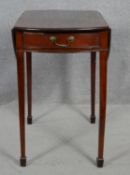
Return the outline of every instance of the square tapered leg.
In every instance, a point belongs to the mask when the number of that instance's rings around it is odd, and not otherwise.
[[[31,52],[26,52],[26,58],[27,72],[27,95],[28,107],[28,111],[27,122],[28,124],[32,124],[32,56]]]
[[[91,112],[90,121],[91,123],[95,123],[96,119],[95,112],[95,86],[96,72],[96,52],[91,52]]]

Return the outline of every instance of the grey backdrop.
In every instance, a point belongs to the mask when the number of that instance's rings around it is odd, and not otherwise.
[[[4,104],[12,101],[17,99],[16,65],[15,58],[12,45],[11,34],[11,29],[18,18],[24,10],[37,9],[69,9],[92,10],[97,10],[101,12],[111,27],[112,29],[112,33],[111,52],[109,60],[108,79],[108,102],[116,104],[125,104],[130,102],[130,83],[129,79],[130,75],[130,1],[128,0],[82,0],[14,0],[1,0],[0,3],[0,104]],[[44,101],[47,103],[64,102],[71,103],[89,103],[90,93],[90,72],[89,65],[90,61],[88,53],[78,54],[65,54],[60,55],[48,54],[38,54],[34,53],[33,56],[33,95],[34,103]],[[98,91],[98,78],[97,76],[97,93]]]

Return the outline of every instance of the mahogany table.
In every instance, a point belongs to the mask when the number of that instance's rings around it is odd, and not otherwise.
[[[33,11],[25,11],[20,17],[12,30],[13,43],[16,56],[17,64],[18,85],[19,107],[20,136],[21,151],[20,162],[21,166],[26,166],[25,139],[25,113],[24,76],[24,53],[26,53],[27,75],[27,85],[28,107],[28,115],[27,120],[28,124],[32,124],[32,61],[31,52],[61,53],[88,52],[90,52],[91,56],[91,115],[90,119],[91,123],[95,123],[95,86],[96,52],[100,52],[100,59],[99,57],[100,65],[100,97],[99,120],[99,133],[97,167],[103,167],[103,163],[104,161],[103,157],[104,143],[105,129],[106,107],[106,100],[107,78],[107,63],[110,45],[110,38],[111,30],[110,28],[100,13],[96,11],[74,11],[52,10],[41,11],[37,10]]]

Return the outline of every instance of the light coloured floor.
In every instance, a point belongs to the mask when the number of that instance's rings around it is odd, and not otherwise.
[[[47,104],[34,104],[33,110],[34,120],[33,125],[26,125],[27,154],[28,164],[26,168],[21,168],[19,165],[19,133],[17,109],[17,102],[14,102],[7,105],[0,106],[0,175],[17,175],[21,174],[26,175],[96,175],[128,175],[130,172],[130,106],[125,105],[125,106],[118,105],[108,106],[107,115],[106,135],[105,148],[105,156],[104,154],[105,161],[104,168],[99,169],[95,165],[95,160],[97,156],[98,125],[98,118],[95,125],[90,124],[89,121],[90,107],[83,105]],[[98,110],[96,112],[98,115]]]

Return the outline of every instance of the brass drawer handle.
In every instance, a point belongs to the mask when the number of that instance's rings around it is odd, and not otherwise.
[[[48,39],[57,46],[59,47],[66,48],[70,46],[70,42],[71,43],[75,40],[74,36],[69,36],[67,39],[67,44],[61,44],[57,43],[57,38],[54,36],[52,36]]]

